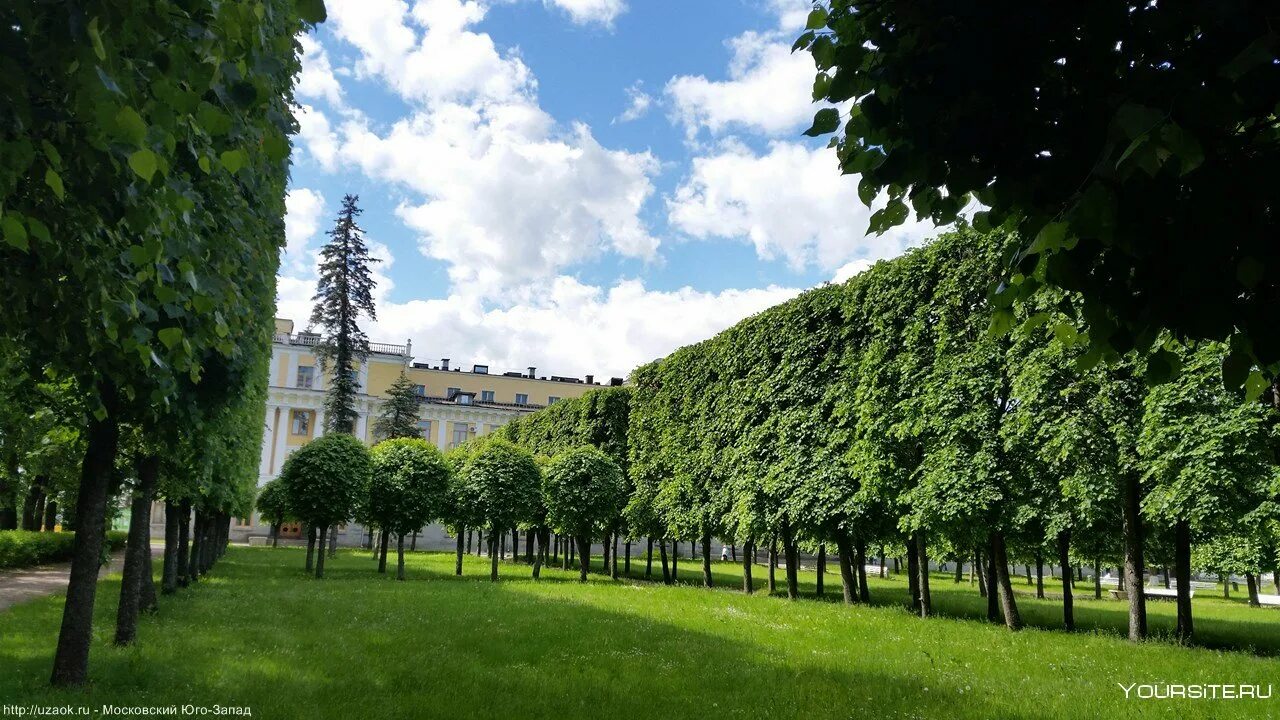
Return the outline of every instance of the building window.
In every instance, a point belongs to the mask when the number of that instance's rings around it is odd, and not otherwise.
[[[465,423],[455,423],[453,426],[452,442],[451,447],[456,447],[469,439],[470,435],[470,427]]]
[[[473,373],[478,374],[486,374],[490,371],[487,365],[473,365]]]
[[[472,404],[472,400],[475,394],[469,393],[460,393],[456,395],[456,403],[463,405],[468,405]]]
[[[515,403],[517,404],[524,405],[528,404],[528,398],[527,394],[515,394]]]
[[[291,431],[293,435],[305,436],[310,434],[309,426],[310,420],[310,415],[308,411],[294,410],[291,414]]]
[[[481,402],[491,403],[495,401],[495,392],[491,390],[481,390]]]
[[[560,401],[561,398],[557,396],[549,396],[548,399],[548,405],[553,404],[559,401]]]
[[[309,389],[313,387],[314,381],[314,366],[304,366],[300,365],[297,369],[297,374],[296,387],[299,388]]]
[[[236,527],[251,527],[252,525],[251,519],[246,517],[240,517],[235,519]]]
[[[422,437],[428,441],[432,441],[432,422],[429,420],[418,421],[417,426]]]
[[[446,395],[446,399],[453,399],[462,389],[455,387],[447,388]]]
[[[425,395],[425,385],[413,385],[413,393],[417,396],[421,397]]]

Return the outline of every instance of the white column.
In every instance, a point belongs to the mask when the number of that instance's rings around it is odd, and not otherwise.
[[[315,426],[313,434],[313,439],[322,436],[324,433],[324,426],[325,412],[323,408],[316,409],[315,422]]]
[[[436,421],[439,426],[437,432],[439,450],[443,450],[448,449],[446,432],[447,434],[447,420],[442,417]]]
[[[271,472],[272,477],[278,476],[285,459],[286,451],[286,440],[291,431],[290,407],[280,407],[280,418],[276,428],[276,436],[273,440],[275,445],[274,466]]]
[[[274,439],[272,434],[275,412],[278,406],[268,404],[265,409],[264,430],[262,445],[260,456],[259,477],[270,475],[271,451]]]
[[[297,372],[299,356],[298,352],[285,352],[286,359],[286,370],[285,387],[294,389],[297,385]]]
[[[367,434],[366,430],[368,413],[366,412],[361,412],[358,416],[355,426],[355,435],[361,442],[365,442]]]

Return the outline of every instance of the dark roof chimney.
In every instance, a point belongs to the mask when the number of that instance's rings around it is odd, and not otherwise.
[[[535,374],[536,366],[528,366],[528,378],[531,379],[535,378]]]
[[[594,379],[594,375],[588,374],[585,376],[585,380],[586,384],[593,384]]]
[[[449,370],[449,364],[450,358],[442,358],[441,365],[441,370]]]

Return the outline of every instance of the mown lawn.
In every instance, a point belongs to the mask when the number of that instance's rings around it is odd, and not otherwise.
[[[345,552],[329,564],[329,578],[318,582],[302,575],[302,552],[294,549],[232,548],[207,580],[165,601],[159,614],[142,620],[137,646],[123,650],[109,646],[118,578],[101,583],[89,689],[57,692],[45,686],[60,617],[60,598],[43,599],[0,612],[0,704],[243,705],[261,718],[846,718],[1280,717],[1280,700],[1127,701],[1118,683],[1280,683],[1280,658],[1258,656],[1280,650],[1280,611],[1254,609],[1216,599],[1197,600],[1198,628],[1212,642],[1247,639],[1253,652],[1230,652],[1153,642],[1133,646],[1109,630],[1071,634],[1035,629],[1014,633],[978,621],[941,618],[923,621],[896,607],[906,597],[902,578],[873,579],[876,607],[847,607],[838,603],[838,575],[827,575],[831,602],[789,602],[781,598],[596,577],[584,585],[573,574],[547,569],[541,582],[531,581],[528,566],[503,564],[503,582],[487,582],[487,559],[469,558],[464,579],[452,577],[452,555],[411,554],[407,583],[377,575],[367,553]],[[985,608],[970,586],[934,577],[935,604],[946,615],[965,615]],[[1081,602],[1078,614],[1090,626],[1117,626],[1124,618],[1120,602]],[[1057,603],[1024,598],[1023,611],[1035,623],[1056,623]],[[716,580],[737,588],[739,567],[717,563]],[[1168,628],[1173,606],[1152,605],[1153,627]],[[692,584],[699,568],[682,561],[681,578]],[[812,593],[814,575],[803,577]]]

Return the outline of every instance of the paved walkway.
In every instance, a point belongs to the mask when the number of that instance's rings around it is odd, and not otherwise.
[[[16,604],[64,591],[67,585],[71,564],[68,562],[56,564],[9,570],[0,570],[0,613]],[[112,555],[108,564],[99,569],[99,578],[111,573],[122,572],[124,554],[122,550]],[[163,555],[163,547],[152,545],[153,558]]]

